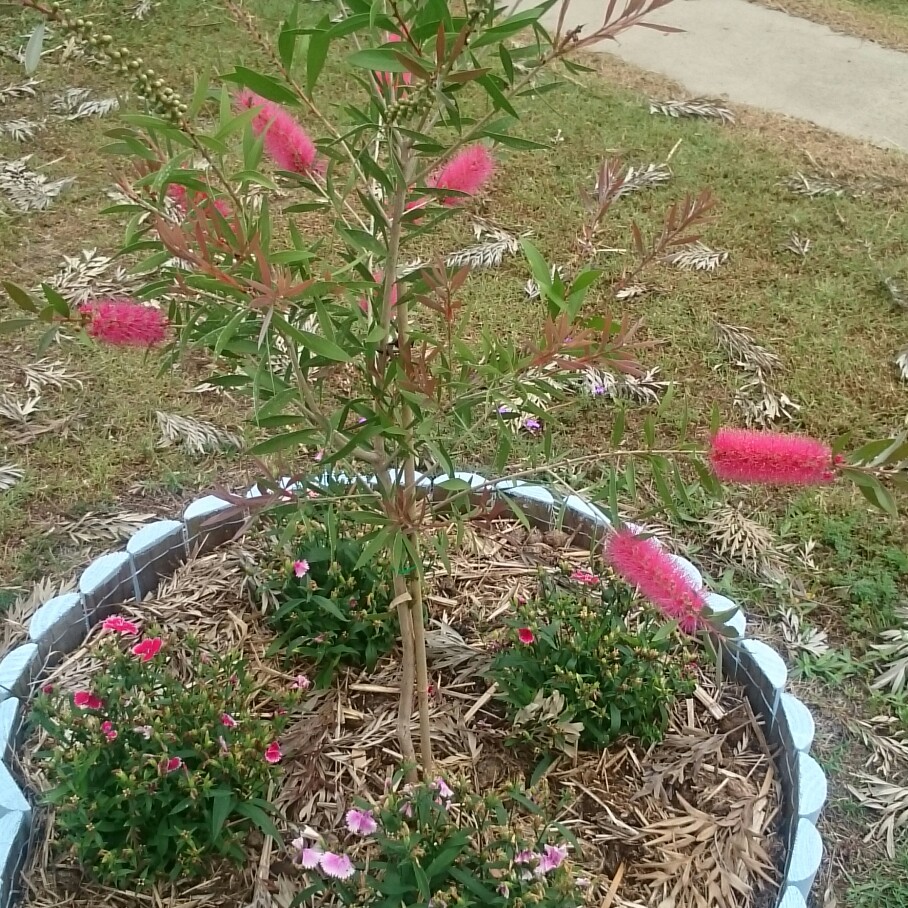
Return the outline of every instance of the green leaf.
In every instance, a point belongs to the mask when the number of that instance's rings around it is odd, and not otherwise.
[[[39,312],[39,307],[36,302],[27,291],[17,285],[3,280],[2,285],[7,293],[20,309],[33,313]]]
[[[531,242],[527,239],[521,239],[521,246],[528,261],[534,278],[538,285],[541,291],[549,291],[552,286],[552,280],[550,267],[541,254]]]
[[[466,888],[481,898],[483,904],[494,904],[497,898],[495,894],[481,883],[473,874],[457,867],[451,867],[449,870],[449,875],[459,882]]]
[[[492,139],[499,144],[518,150],[529,150],[550,149],[552,145],[545,143],[541,143],[527,139],[509,135],[507,134],[486,132],[485,136]]]
[[[321,336],[305,331],[298,331],[304,344],[316,355],[335,362],[349,362],[352,357],[337,344]]]
[[[54,311],[64,318],[69,318],[71,314],[70,306],[60,293],[48,284],[42,283],[41,287],[45,297]]]
[[[232,812],[236,804],[236,800],[232,792],[228,790],[218,790],[211,792],[210,796],[213,802],[211,819],[212,825],[212,840],[216,841],[226,821]]]
[[[509,17],[499,24],[487,29],[470,42],[470,47],[475,50],[481,47],[498,43],[511,36],[531,26],[539,20],[544,13],[554,5],[555,0],[548,0],[544,4],[522,12]]]
[[[210,64],[205,63],[202,70],[196,79],[196,84],[192,99],[188,107],[187,114],[187,119],[192,120],[197,117],[208,97],[209,91],[211,71]]]
[[[518,113],[510,103],[499,87],[494,77],[490,75],[482,76],[475,80],[478,84],[482,86],[491,99],[496,110],[504,110],[516,119],[518,117]]]
[[[314,429],[304,429],[275,436],[253,446],[248,453],[252,455],[259,455],[276,453],[288,449],[310,444],[319,436]]]
[[[262,833],[271,837],[279,844],[283,844],[282,838],[277,828],[272,820],[264,810],[259,806],[251,802],[240,802],[236,807],[236,812],[252,821]]]
[[[281,82],[274,78],[254,71],[241,66],[236,66],[234,72],[226,74],[222,78],[226,81],[233,82],[248,88],[267,100],[282,104],[295,105],[299,102],[295,93]]]
[[[35,323],[35,319],[25,318],[21,318],[0,322],[0,335],[13,334]]]
[[[357,51],[347,57],[347,61],[351,66],[377,72],[384,72],[401,73],[407,71],[407,68],[398,56],[399,48],[387,46],[383,47],[365,49]]]
[[[40,63],[45,35],[45,26],[44,22],[40,22],[33,31],[26,46],[24,54],[24,65],[26,74],[30,76],[36,71]]]
[[[614,422],[611,437],[611,446],[614,450],[619,447],[624,437],[626,410],[624,406],[620,406],[615,412]]]
[[[856,469],[847,468],[842,471],[845,476],[854,482],[865,499],[872,505],[883,511],[893,518],[898,518],[898,510],[894,499],[875,476]]]
[[[514,64],[510,53],[504,44],[499,44],[498,51],[507,80],[509,83],[513,83],[514,79]]]
[[[306,62],[306,77],[307,91],[311,95],[325,64],[330,46],[330,35],[328,31],[323,30],[312,33],[310,37]]]

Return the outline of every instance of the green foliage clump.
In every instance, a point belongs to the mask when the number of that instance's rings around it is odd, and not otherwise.
[[[391,606],[393,599],[393,577],[389,554],[386,550],[366,552],[368,541],[361,527],[332,507],[309,504],[280,528],[276,527],[272,536],[273,555],[260,578],[260,593],[274,609],[271,620],[279,635],[272,650],[290,656],[301,657],[317,666],[316,683],[327,684],[338,666],[374,668],[378,659],[393,648],[398,632],[397,614]]]
[[[113,633],[101,643],[99,654],[105,667],[92,678],[90,690],[65,691],[46,688],[35,700],[32,720],[47,733],[47,748],[38,755],[51,787],[45,799],[56,808],[55,827],[63,844],[87,871],[106,884],[131,890],[166,880],[204,878],[215,858],[225,858],[240,864],[248,859],[242,844],[253,826],[280,839],[269,815],[268,791],[279,772],[280,751],[277,739],[284,727],[288,700],[261,694],[239,655],[207,653],[193,639],[179,642],[146,636],[139,654],[134,653],[135,637],[124,651]]]
[[[683,647],[674,626],[648,610],[640,610],[627,586],[610,583],[580,584],[570,591],[545,578],[538,599],[518,606],[518,619],[512,622],[514,642],[498,652],[490,669],[514,728],[514,738],[544,750],[554,747],[574,754],[578,748],[602,749],[622,735],[636,738],[646,746],[661,739],[675,698],[692,694],[695,686],[690,670],[695,656]]]

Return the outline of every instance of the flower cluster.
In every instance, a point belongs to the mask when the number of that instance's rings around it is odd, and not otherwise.
[[[318,667],[315,683],[326,684],[340,665],[374,667],[379,657],[390,650],[396,638],[396,613],[391,610],[393,581],[386,553],[380,553],[362,565],[358,564],[365,545],[361,530],[341,513],[329,513],[330,506],[316,499],[304,502],[301,513],[294,515],[295,526],[291,536],[278,521],[265,530],[273,540],[283,541],[270,547],[276,554],[272,561],[263,564],[256,579],[264,604],[273,611],[271,620],[279,635],[273,649],[296,659],[303,657]],[[335,534],[329,533],[329,525],[336,527]]]
[[[540,815],[524,816],[532,800],[523,793],[479,796],[454,789],[442,778],[418,785],[394,785],[376,804],[353,807],[345,815],[346,841],[342,847],[327,848],[323,836],[308,828],[292,842],[292,857],[305,876],[306,884],[299,896],[300,901],[315,893],[329,893],[337,904],[367,908],[388,904],[387,899],[393,892],[394,903],[504,908],[515,904],[540,905],[544,908],[574,908],[582,903],[580,889],[570,867],[568,847]],[[529,841],[523,830],[532,830]]]
[[[315,144],[306,131],[287,110],[278,104],[267,100],[246,89],[237,98],[237,107],[242,110],[253,109],[257,111],[252,121],[253,132],[258,136],[264,136],[264,146],[267,153],[280,169],[301,174],[311,173],[317,169]]]
[[[112,885],[149,885],[160,880],[203,875],[214,856],[243,861],[242,841],[253,823],[271,832],[266,797],[282,757],[278,738],[286,723],[286,710],[301,696],[298,692],[263,700],[241,657],[206,653],[191,639],[177,644],[151,632],[141,637],[138,624],[119,615],[105,619],[97,651],[106,668],[92,677],[91,688],[71,691],[46,687],[35,701],[33,719],[45,731],[49,746],[40,754],[51,788],[44,797],[59,808],[56,821],[62,843],[101,880]],[[178,672],[177,665],[191,665],[191,675],[183,678]]]
[[[579,747],[601,749],[621,735],[633,736],[646,745],[660,739],[676,697],[691,694],[694,684],[688,675],[693,657],[651,612],[635,608],[632,592],[621,584],[601,581],[595,573],[575,571],[569,578],[574,583],[563,588],[550,578],[543,578],[538,599],[516,605],[517,617],[512,625],[517,644],[497,650],[489,674],[514,725],[513,738],[542,750],[563,750],[573,755]]]
[[[105,343],[116,346],[151,347],[161,343],[166,339],[168,323],[166,316],[159,310],[122,297],[113,297],[91,301],[80,306],[79,311],[89,335]]]

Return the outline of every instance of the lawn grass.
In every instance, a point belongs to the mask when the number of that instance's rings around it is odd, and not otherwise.
[[[618,305],[603,282],[592,298],[593,310],[631,313],[644,321],[643,338],[654,343],[640,357],[679,385],[678,402],[704,430],[714,405],[732,422],[736,373],[724,364],[712,336],[714,320],[747,326],[783,359],[780,388],[803,407],[793,427],[827,438],[852,431],[856,443],[897,431],[908,413],[908,397],[890,361],[908,339],[906,320],[884,294],[877,269],[896,268],[908,257],[908,193],[902,188],[867,197],[809,199],[789,193],[782,184],[794,171],[812,169],[795,143],[786,147],[756,129],[652,117],[641,94],[589,79],[529,102],[521,129],[527,136],[564,140],[537,154],[501,152],[493,189],[481,211],[509,228],[533,230],[533,240],[552,262],[570,265],[583,208],[579,198],[604,156],[617,156],[636,166],[662,162],[675,146],[670,184],[627,197],[617,204],[602,245],[625,248],[632,219],[648,234],[657,229],[667,204],[708,186],[717,200],[715,221],[704,229],[704,242],[730,252],[730,262],[714,274],[685,274],[661,265],[645,277],[652,293]],[[110,542],[73,539],[52,530],[85,513],[122,510],[173,513],[180,500],[219,481],[239,483],[251,465],[240,457],[191,458],[174,448],[156,448],[155,410],[176,411],[240,430],[248,411],[243,401],[184,393],[201,377],[191,367],[161,375],[154,357],[79,346],[50,354],[68,358],[84,386],[42,396],[39,421],[70,417],[65,432],[50,433],[25,446],[17,443],[18,428],[0,421],[1,462],[14,461],[26,469],[25,479],[0,499],[0,606],[46,573],[61,577]],[[864,511],[850,494],[823,492],[790,500],[774,493],[745,499],[786,542],[798,546],[813,538],[813,568],[795,567],[805,595],[794,603],[737,573],[722,580],[772,636],[781,609],[794,607],[827,632],[836,650],[861,662],[879,630],[892,625],[908,584],[903,526]],[[115,250],[123,225],[100,214],[116,165],[97,151],[113,120],[53,123],[25,148],[0,137],[0,159],[34,152],[36,162],[56,161],[47,172],[78,179],[68,194],[45,213],[0,216],[0,277],[32,285],[53,273],[62,257],[88,247]],[[903,721],[902,701],[870,698],[866,684],[873,674],[865,664],[855,675],[841,659],[807,665],[799,680],[821,722],[836,730],[818,741],[818,756],[835,774],[835,797],[824,822],[833,857],[831,876],[841,904],[863,908],[876,885],[884,908],[898,895],[899,861],[880,865],[879,849],[860,845],[868,817],[848,803],[843,780],[867,759],[860,745],[842,732],[841,714],[872,716],[884,709]],[[215,4],[162,0],[145,24],[121,19],[121,2],[92,0],[71,5],[85,10],[187,95],[193,71],[202,60],[221,72],[240,60],[260,67],[259,53]],[[477,329],[522,339],[541,316],[540,306],[525,299],[526,264],[515,257],[498,269],[473,276],[467,286]],[[72,84],[108,93],[122,87],[105,74],[77,62],[60,66],[52,55],[40,71],[42,97],[0,108],[0,119],[45,116],[49,94]],[[568,407],[553,433],[561,451],[586,452],[607,449],[614,412],[608,407],[587,405]],[[879,164],[897,170],[905,159],[849,146],[852,167],[837,171],[844,178],[860,178]],[[31,339],[0,338],[0,380],[15,380],[16,364],[32,361]],[[487,465],[490,439],[483,435],[451,440],[465,464]],[[338,67],[327,70],[322,95],[336,106],[353,90],[348,76]],[[466,217],[442,235],[446,251],[471,242]],[[0,43],[14,45],[31,20],[0,23]],[[254,5],[269,30],[286,4],[265,0]],[[780,248],[793,231],[812,242],[804,259]],[[674,528],[695,547],[705,545],[694,521],[679,521]],[[0,88],[23,77],[13,62],[0,56]],[[618,276],[628,257],[614,253],[599,262],[610,277]],[[521,440],[515,449],[519,459],[536,457],[538,444]],[[679,416],[677,406],[665,417],[664,430],[670,438]],[[766,119],[765,132],[783,136],[789,127]],[[647,407],[628,415],[635,432]],[[828,139],[830,156],[839,159],[838,140]],[[846,853],[849,875],[836,863]]]

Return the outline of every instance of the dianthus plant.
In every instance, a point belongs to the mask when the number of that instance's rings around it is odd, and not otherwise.
[[[571,55],[641,23],[670,0],[625,0],[603,4],[603,18],[582,31],[565,25],[570,0],[552,0],[527,9],[481,0],[345,0],[342,17],[299,20],[295,4],[273,41],[234,0],[225,1],[272,64],[268,73],[238,65],[213,84],[201,77],[188,103],[130,51],[69,10],[37,0],[18,0],[87,44],[95,60],[128,78],[150,112],[124,115],[108,150],[133,160],[137,175],[120,183],[126,201],[114,209],[130,215],[124,254],[147,253],[137,272],[152,275],[132,300],[90,300],[74,311],[52,288],[44,287],[45,305],[14,285],[6,289],[31,319],[53,323],[44,342],[64,323],[75,323],[103,342],[145,345],[173,336],[172,356],[193,345],[211,351],[216,384],[249,392],[257,429],[267,435],[251,453],[299,462],[301,451],[318,452],[321,470],[369,477],[347,492],[368,535],[362,562],[381,550],[390,554],[401,639],[401,694],[398,723],[401,752],[411,767],[417,762],[410,731],[414,696],[418,697],[421,761],[428,774],[432,766],[423,600],[424,567],[447,536],[441,530],[467,500],[465,483],[456,478],[448,438],[475,438],[474,425],[488,421],[502,438],[495,469],[507,466],[512,403],[531,408],[568,377],[586,375],[598,389],[597,374],[636,371],[635,325],[608,312],[605,300],[669,249],[688,242],[713,203],[706,194],[675,202],[667,212],[663,228],[649,241],[633,229],[634,266],[610,279],[596,266],[602,220],[623,191],[620,166],[604,163],[578,235],[571,278],[562,279],[527,240],[522,246],[543,300],[521,343],[479,331],[463,298],[471,272],[463,257],[420,259],[438,226],[491,184],[498,159],[509,150],[546,149],[547,144],[512,135],[522,101],[555,87],[547,73],[560,67],[581,71]],[[841,469],[826,446],[729,436],[715,463],[732,479],[828,483]],[[614,551],[633,583],[649,579],[651,591],[693,628],[703,597],[663,571],[657,583],[637,564],[657,558],[645,540],[626,540]],[[656,450],[650,425],[644,450],[659,489],[677,472],[666,458],[690,449]],[[421,496],[420,468],[448,474],[435,490],[450,496],[445,509]],[[360,91],[341,98],[322,81],[339,64]],[[297,494],[273,484],[261,507]],[[883,488],[861,474],[868,495],[883,501]],[[538,405],[527,423],[536,429],[546,414]],[[40,40],[28,44],[31,63],[40,61]],[[623,419],[611,437],[620,442]],[[622,464],[635,453],[622,447]]]
[[[281,754],[277,738],[284,727],[286,710],[298,693],[262,691],[250,676],[243,660],[235,654],[208,653],[193,639],[178,643],[149,631],[144,636],[133,622],[117,616],[106,619],[97,654],[103,665],[83,686],[70,691],[47,686],[34,702],[33,719],[47,734],[47,749],[39,753],[50,787],[45,799],[56,807],[55,828],[81,864],[106,884],[131,888],[171,879],[203,877],[215,858],[244,861],[243,843],[252,826],[280,838],[270,817],[269,790],[280,770]]]
[[[377,804],[352,804],[345,817],[346,833],[339,845],[329,845],[316,830],[307,829],[292,844],[292,855],[306,881],[297,901],[324,896],[325,902],[358,908],[398,908],[403,905],[427,908],[492,908],[518,905],[569,908],[583,904],[584,879],[575,876],[572,858],[573,840],[564,829],[543,819],[540,809],[527,792],[513,790],[502,797],[495,794],[479,796],[439,778],[415,785],[395,785]]]

